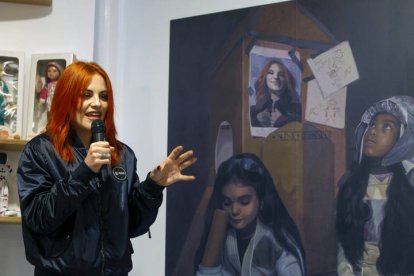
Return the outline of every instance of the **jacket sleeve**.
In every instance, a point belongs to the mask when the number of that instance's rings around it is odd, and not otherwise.
[[[158,185],[153,181],[150,178],[148,173],[146,180],[140,183],[137,174],[134,173],[134,182],[132,190],[129,197],[129,228],[130,238],[136,237],[145,233],[148,232],[150,226],[152,225],[156,218],[163,199],[163,193],[164,187]],[[136,158],[134,158],[135,167],[134,172],[136,172]]]
[[[230,276],[231,274],[224,270],[221,265],[214,267],[205,267],[200,264],[198,269],[196,273],[196,276]]]
[[[338,243],[337,262],[337,272],[339,276],[354,276],[355,274],[353,270],[352,266],[347,260],[345,256],[345,254],[341,245],[339,244]]]
[[[22,217],[25,223],[31,230],[40,234],[48,234],[52,233],[67,220],[69,216],[75,212],[82,202],[89,194],[92,189],[89,184],[89,181],[96,176],[83,162],[71,171],[68,168],[64,175],[59,173],[57,167],[65,165],[64,161],[57,157],[52,146],[45,141],[40,141],[37,139],[28,143],[20,157],[17,173],[17,177],[21,207]]]
[[[281,255],[276,264],[276,267],[277,275],[293,275],[291,276],[298,275],[304,275],[304,274],[298,261],[294,255],[285,250],[284,249]]]

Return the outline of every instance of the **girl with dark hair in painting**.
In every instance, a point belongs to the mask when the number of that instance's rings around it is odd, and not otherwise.
[[[292,121],[299,121],[301,118],[301,105],[299,102],[295,87],[295,79],[283,63],[274,60],[267,63],[263,68],[258,78],[255,83],[256,99],[256,104],[251,107],[251,125],[257,127],[280,127]]]
[[[206,232],[210,229],[210,233],[214,231],[211,227],[215,210],[222,209],[228,215],[228,224],[226,225],[224,239],[221,248],[215,248],[221,256],[218,266],[212,267],[206,267],[201,260],[197,274],[198,275],[304,275],[304,251],[298,229],[286,209],[275,188],[272,177],[260,159],[255,154],[243,153],[234,156],[222,163],[218,170],[214,186],[214,190],[210,200],[206,215]],[[204,248],[200,248],[199,253],[206,255],[207,238],[204,238],[201,244]]]
[[[341,184],[337,200],[337,214],[336,225],[339,242],[338,259],[338,275],[414,275],[414,176],[413,172],[414,164],[414,98],[407,96],[396,96],[391,98],[380,101],[368,108],[356,130],[356,136],[357,154],[351,171]]]

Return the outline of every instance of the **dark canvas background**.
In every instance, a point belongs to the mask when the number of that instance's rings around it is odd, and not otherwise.
[[[208,123],[209,117],[207,106],[207,73],[211,62],[227,38],[247,13],[249,8],[175,20],[171,21],[170,39],[170,69],[168,146],[170,151],[175,145],[181,144],[188,148],[194,149],[199,161],[185,173],[196,175],[197,179],[194,183],[179,183],[167,190],[166,276],[171,274],[177,261],[196,207],[203,192],[208,176],[206,154],[208,147]],[[348,86],[346,120],[347,156],[348,164],[353,152],[353,133],[363,111],[374,102],[397,94],[406,94],[414,96],[414,41],[414,0],[301,0],[297,2],[311,14],[339,41],[349,40],[361,78]]]

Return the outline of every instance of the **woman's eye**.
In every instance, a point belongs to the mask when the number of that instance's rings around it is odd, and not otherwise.
[[[92,93],[91,93],[87,91],[84,93],[84,98],[88,98],[92,97]]]
[[[232,202],[230,199],[226,198],[224,199],[223,199],[222,203],[223,207],[227,207],[231,206]]]
[[[107,101],[108,100],[108,96],[105,92],[105,94],[101,94],[100,97],[101,99]]]
[[[251,197],[249,196],[247,197],[243,197],[239,199],[240,204],[244,205],[245,206],[250,204],[251,202]]]
[[[384,125],[384,129],[388,129],[386,130],[392,129],[392,125],[388,123],[385,123]]]

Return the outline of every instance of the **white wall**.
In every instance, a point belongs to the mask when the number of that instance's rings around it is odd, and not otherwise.
[[[25,52],[25,67],[24,93],[29,93],[30,69],[30,55],[36,53],[75,53],[78,59],[89,60],[93,59],[94,39],[95,0],[53,0],[53,6],[49,7],[6,3],[0,2],[0,28],[1,32],[0,45],[0,50]],[[33,275],[33,268],[25,259],[24,250],[20,225],[10,225],[0,224],[0,276],[14,276]],[[9,153],[10,158],[17,162],[17,153]],[[28,111],[27,103],[23,110]]]
[[[71,1],[53,0],[53,7],[4,3],[0,2],[0,29],[2,32],[2,37],[0,40],[0,50],[23,52],[25,53],[25,74],[24,87],[25,93],[30,93],[29,87],[30,79],[30,62],[31,54],[54,53],[75,53],[78,59],[92,60],[93,56],[94,36],[95,0],[88,0],[84,1],[78,0]],[[27,117],[28,106],[26,105],[24,109],[24,118]]]
[[[97,0],[95,19],[95,0],[53,0],[53,7],[47,7],[0,3],[0,29],[2,33],[0,41],[0,50],[21,51],[26,52],[26,64],[30,64],[30,54],[38,53],[74,52],[80,60],[95,60],[107,70],[112,79],[117,99],[116,106],[116,116],[119,138],[131,146],[136,152],[139,163],[138,174],[143,179],[149,170],[166,156],[167,139],[169,45],[169,34],[170,20],[180,18],[277,2],[282,0],[117,0]],[[165,238],[165,204],[163,204],[158,218],[152,229],[153,239],[148,239],[146,235],[133,240],[135,252],[133,259],[134,265],[133,276],[164,275],[165,254],[164,250]],[[0,225],[0,261],[1,275],[10,276],[31,275],[32,268],[25,260],[20,226]],[[29,87],[29,66],[26,66],[25,90]]]

